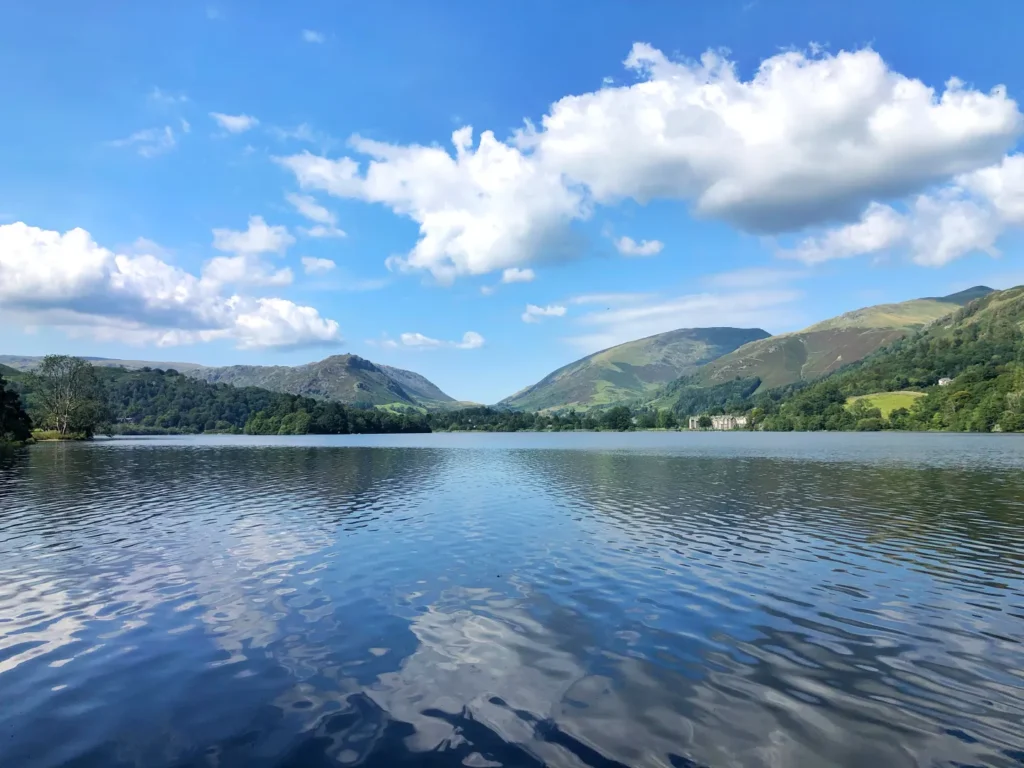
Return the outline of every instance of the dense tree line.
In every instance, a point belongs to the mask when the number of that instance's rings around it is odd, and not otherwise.
[[[0,373],[0,443],[23,442],[29,439],[31,435],[32,423],[30,418],[23,407],[19,393],[6,381],[2,373]]]
[[[428,422],[434,431],[483,431],[496,432],[541,431],[606,430],[624,431],[639,426],[630,407],[620,405],[602,411],[592,410],[582,412],[571,409],[561,413],[538,413],[497,408],[478,407],[435,412],[428,415]]]
[[[262,435],[335,434],[418,433],[431,431],[426,417],[418,412],[406,410],[364,409],[349,407],[333,401],[322,401],[291,395],[281,395],[274,404],[253,414],[244,424],[244,433]]]

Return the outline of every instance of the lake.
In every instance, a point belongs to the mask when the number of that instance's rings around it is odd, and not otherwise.
[[[199,437],[98,440],[89,444],[43,444],[0,456],[0,766],[18,768],[421,766],[866,766],[1021,766],[1024,760],[1024,439],[1010,435],[671,433],[268,437]]]

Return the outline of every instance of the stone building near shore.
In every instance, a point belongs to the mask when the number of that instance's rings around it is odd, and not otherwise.
[[[711,430],[728,430],[746,428],[748,423],[747,415],[717,415],[710,417],[712,423]],[[702,428],[699,425],[700,416],[691,416],[689,419],[689,430],[698,430]]]

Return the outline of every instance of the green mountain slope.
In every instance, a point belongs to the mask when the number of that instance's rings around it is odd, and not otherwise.
[[[726,328],[681,329],[629,342],[595,353],[556,370],[537,383],[501,401],[500,405],[529,410],[542,410],[569,407],[590,407],[638,397],[677,377],[685,375],[748,342],[769,336],[763,329]]]
[[[794,387],[768,392],[745,403],[757,406],[754,416],[766,429],[877,429],[882,427],[963,431],[1024,431],[1024,285],[1007,290],[989,293],[971,302],[951,316],[824,379],[805,387]],[[848,399],[872,393],[923,392],[907,410],[896,409],[887,415],[846,407]]]
[[[455,405],[456,401],[423,376],[414,372],[385,365],[377,365],[383,372],[399,385],[421,405],[439,407]]]
[[[708,364],[694,376],[691,384],[701,386],[715,386],[734,379],[759,379],[761,390],[817,379],[869,355],[878,349],[905,337],[954,312],[966,301],[990,293],[991,289],[979,286],[947,297],[918,299],[900,303],[879,305],[856,310],[815,324],[798,332],[783,334],[752,342]]]

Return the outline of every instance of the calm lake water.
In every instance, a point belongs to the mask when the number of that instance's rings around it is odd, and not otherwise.
[[[9,767],[500,766],[1018,766],[1024,764],[1024,441],[1015,436],[692,434],[441,435],[309,438],[152,438],[41,445],[0,458],[0,766]]]

